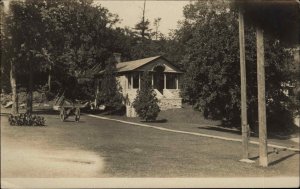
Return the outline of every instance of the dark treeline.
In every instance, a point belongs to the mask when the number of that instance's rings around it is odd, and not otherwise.
[[[4,17],[3,21],[1,63],[1,86],[3,91],[8,92],[15,91],[10,88],[16,83],[18,92],[23,89],[27,91],[30,103],[30,94],[34,90],[43,88],[53,95],[62,89],[69,89],[70,97],[85,99],[94,98],[94,83],[81,83],[77,80],[88,70],[97,64],[104,70],[109,59],[115,51],[122,54],[122,60],[130,60],[152,56],[163,55],[184,70],[185,74],[181,81],[182,87],[182,96],[185,101],[191,104],[209,118],[223,120],[224,125],[238,126],[240,122],[240,80],[238,30],[237,11],[226,1],[198,1],[192,2],[184,7],[184,19],[179,23],[178,28],[167,37],[159,33],[159,26],[160,18],[154,19],[154,31],[151,30],[150,21],[143,16],[134,29],[116,27],[119,17],[100,5],[94,5],[91,0],[48,0],[44,1],[34,0],[26,0],[22,2],[11,1],[8,13],[0,12]],[[290,84],[299,82],[299,70],[290,71],[294,61],[290,49],[283,46],[280,39],[266,33],[265,44],[266,74],[266,83],[268,127],[274,130],[286,130],[292,126],[292,119],[293,113],[299,111],[299,91],[295,90],[294,96],[287,97],[283,92],[289,88]],[[250,125],[254,130],[257,125],[256,43],[255,34],[255,29],[246,23],[246,53],[248,110]]]

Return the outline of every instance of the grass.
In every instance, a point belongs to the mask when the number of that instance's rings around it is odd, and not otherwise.
[[[299,176],[299,154],[288,151],[283,151],[278,154],[269,149],[269,160],[272,165],[268,168],[260,168],[257,163],[253,164],[246,164],[238,161],[241,157],[241,144],[239,143],[182,134],[166,132],[153,129],[140,127],[104,120],[94,118],[83,115],[79,123],[74,122],[71,117],[66,123],[60,121],[58,115],[45,115],[47,126],[42,128],[28,127],[9,127],[5,117],[1,117],[1,134],[2,150],[9,148],[13,150],[21,150],[29,147],[35,149],[42,149],[47,150],[53,149],[67,152],[68,150],[73,149],[80,151],[92,152],[103,159],[104,163],[104,168],[96,171],[92,176],[95,177],[243,177],[250,176],[254,177],[275,176]],[[14,172],[10,172],[10,167],[4,167],[6,172],[2,172],[2,176],[31,177],[34,175],[31,171],[19,170]],[[250,145],[249,149],[251,157],[256,158],[258,154],[258,146]],[[162,125],[173,123],[170,119],[167,123],[154,123]],[[75,172],[70,171],[69,177],[74,177]],[[46,173],[42,172],[38,177],[45,177]],[[52,177],[60,177],[60,174],[53,174]],[[195,117],[190,123],[194,125]],[[1,156],[8,156],[7,152]],[[177,117],[178,121],[184,121]],[[208,124],[212,122],[203,122]],[[34,170],[35,166],[30,168]]]

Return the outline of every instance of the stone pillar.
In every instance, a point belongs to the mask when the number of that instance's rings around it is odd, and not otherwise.
[[[176,89],[179,89],[179,79],[177,74],[175,78],[176,78]]]

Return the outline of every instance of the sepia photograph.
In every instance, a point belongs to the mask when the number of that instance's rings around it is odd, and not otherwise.
[[[0,84],[1,88],[1,128],[1,188],[293,188],[300,188],[300,182],[300,0],[0,0],[1,64]]]

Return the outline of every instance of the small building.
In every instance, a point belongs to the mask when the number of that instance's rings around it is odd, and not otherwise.
[[[117,63],[117,79],[122,89],[123,96],[127,99],[126,108],[126,113],[128,117],[136,117],[136,113],[133,107],[132,108],[132,103],[136,97],[138,88],[140,90],[141,82],[142,73],[146,71],[149,72],[152,78],[152,85],[158,99],[161,110],[164,110],[182,107],[182,99],[180,96],[180,88],[179,90],[180,76],[184,73],[174,65],[172,63],[162,56],[157,56],[131,61]],[[120,57],[115,59],[120,60]]]

